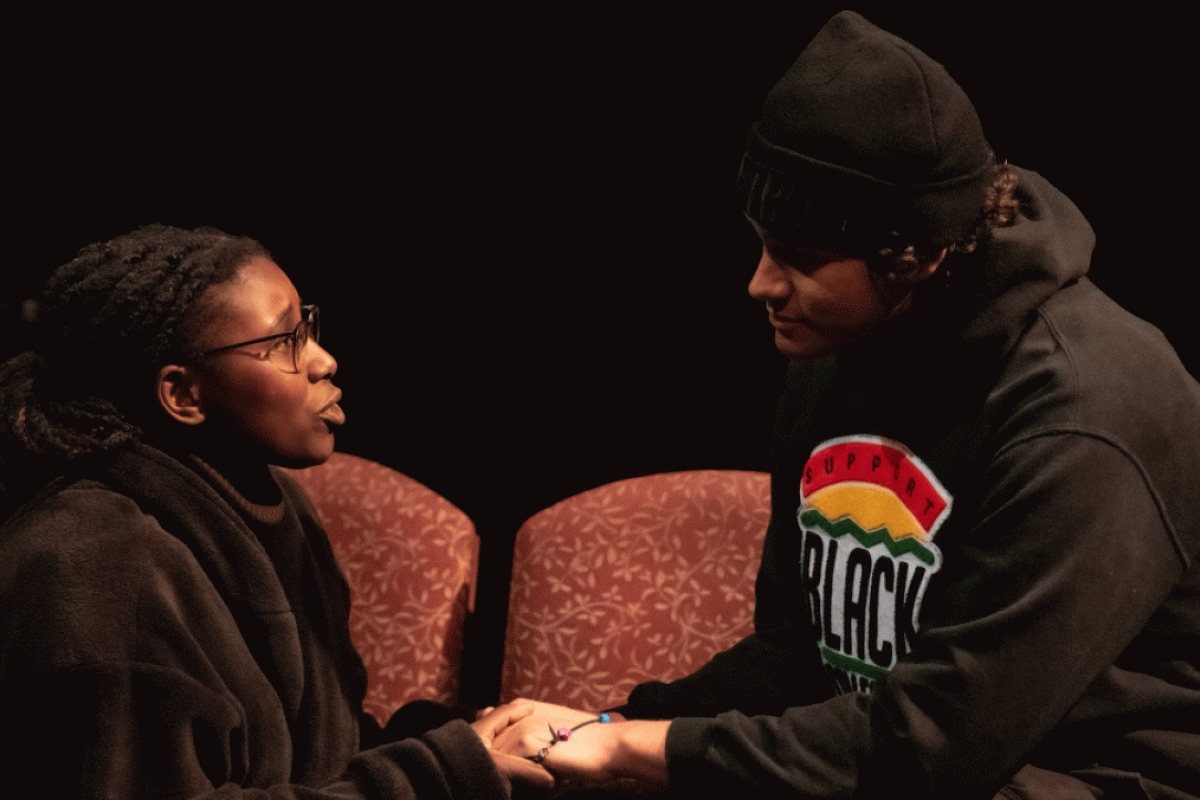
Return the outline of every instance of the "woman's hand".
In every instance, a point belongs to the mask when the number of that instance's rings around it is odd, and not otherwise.
[[[521,720],[529,717],[535,711],[535,704],[529,701],[515,701],[496,708],[483,710],[471,726],[490,753],[497,769],[512,782],[542,790],[551,790],[555,783],[552,775],[541,766],[519,756],[504,752],[495,746],[498,734],[510,729]]]
[[[532,711],[517,718],[526,721],[532,718],[538,718],[541,723],[511,726],[497,736],[495,748],[501,752],[518,753],[523,756],[531,755],[531,752],[521,752],[523,745],[516,740],[535,728],[537,724],[541,724],[541,732],[547,733],[547,724],[552,723],[557,727],[573,727],[584,721],[597,718],[597,714],[543,702],[519,699],[509,705],[520,705],[523,709],[527,703],[532,707]]]
[[[497,737],[496,747],[506,753],[527,758],[546,751],[541,764],[554,774],[560,785],[565,782],[575,786],[594,786],[622,779],[633,779],[646,784],[662,787],[666,785],[665,740],[669,721],[595,723],[579,726],[580,722],[597,718],[575,712],[569,719],[542,716],[536,713],[523,717]],[[553,730],[576,727],[566,739],[556,738]]]

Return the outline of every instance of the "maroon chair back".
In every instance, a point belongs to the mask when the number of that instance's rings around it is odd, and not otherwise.
[[[430,699],[454,705],[458,700],[465,619],[472,610],[480,544],[472,521],[450,502],[422,484],[380,463],[338,452],[323,465],[289,472],[305,489],[318,511],[352,591],[351,636],[369,672],[365,708],[384,724],[396,708],[413,699]]]
[[[620,704],[636,684],[649,680],[670,680],[687,675],[753,631],[754,583],[770,512],[769,477],[766,473],[704,470],[661,474],[618,481],[571,497],[529,518],[516,536],[500,698],[527,697],[584,709],[599,709]]]

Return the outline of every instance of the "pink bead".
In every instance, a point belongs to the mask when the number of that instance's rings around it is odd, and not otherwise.
[[[559,728],[556,732],[558,739],[564,741],[570,738],[571,733],[572,733],[571,729],[563,727],[565,728]]]

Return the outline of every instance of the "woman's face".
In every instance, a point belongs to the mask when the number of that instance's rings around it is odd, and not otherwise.
[[[204,357],[196,365],[198,399],[205,416],[202,430],[231,435],[234,445],[247,447],[247,456],[286,467],[304,467],[324,462],[334,451],[334,429],[345,421],[339,404],[342,392],[331,383],[338,365],[332,356],[311,338],[297,355],[298,373],[280,351],[288,349],[286,338],[238,347]],[[205,345],[211,349],[293,331],[301,320],[300,297],[285,273],[267,257],[257,257],[248,262],[233,281],[212,288],[216,311],[205,330]]]

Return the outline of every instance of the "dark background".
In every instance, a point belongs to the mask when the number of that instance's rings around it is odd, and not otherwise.
[[[81,15],[14,19],[7,53],[6,284],[0,306],[4,357],[26,344],[17,310],[51,271],[85,245],[154,221],[181,226],[211,225],[262,240],[308,300],[321,303],[326,344],[339,360],[347,421],[338,448],[381,461],[426,483],[472,515],[484,543],[477,612],[482,631],[502,630],[510,538],[525,517],[565,496],[621,477],[690,468],[768,469],[769,426],[783,371],[762,308],[744,294],[756,260],[756,239],[730,200],[742,141],[765,93],[839,4],[743,2],[701,12],[682,2],[623,10],[617,6],[289,13],[285,15]],[[1093,277],[1102,288],[1166,332],[1194,374],[1198,368],[1186,244],[1194,176],[1183,110],[1193,74],[1170,20],[1123,11],[1087,16],[1024,6],[1014,10],[860,3],[862,13],[941,60],[972,98],[998,156],[1039,171],[1077,202],[1099,233]],[[495,690],[499,640],[486,634],[473,639],[471,688],[482,702]]]

